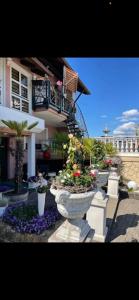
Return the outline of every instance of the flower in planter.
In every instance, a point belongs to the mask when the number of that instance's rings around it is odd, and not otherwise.
[[[37,188],[37,192],[40,193],[46,193],[48,189],[48,186],[46,185],[41,185]]]
[[[92,190],[93,188],[94,182],[96,179],[96,175],[94,172],[93,176],[90,171],[87,167],[84,166],[84,157],[85,159],[84,151],[84,147],[80,141],[72,134],[68,134],[69,140],[68,144],[67,142],[66,152],[67,156],[66,165],[64,169],[59,171],[59,175],[56,178],[53,183],[53,186],[55,186],[63,188],[73,192],[76,193],[80,190],[80,192],[84,192],[88,190]]]
[[[39,181],[39,180],[38,176],[32,176],[28,178],[28,182],[33,183],[35,183]]]
[[[45,210],[44,215],[39,217],[38,213],[37,206],[33,205],[27,205],[23,202],[14,205],[8,206],[5,211],[3,215],[2,221],[12,226],[12,228],[21,233],[37,234],[41,234],[44,230],[46,230],[52,226],[56,221],[60,219],[60,215],[57,209],[53,208]]]

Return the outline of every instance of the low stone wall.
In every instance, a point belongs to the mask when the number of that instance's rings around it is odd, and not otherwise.
[[[130,152],[130,155],[120,155],[120,156],[122,163],[121,174],[123,178],[123,180],[128,181],[132,180],[136,182],[138,185],[139,183],[139,154],[131,154]]]

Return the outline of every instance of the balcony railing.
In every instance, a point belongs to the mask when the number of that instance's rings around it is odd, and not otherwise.
[[[44,81],[40,80],[35,80],[32,85],[33,87],[32,93],[33,97],[33,109],[36,110],[37,108],[44,107],[45,109],[52,108],[58,111],[59,113],[63,112],[69,114],[72,108],[72,101],[67,98],[64,96],[62,91],[56,90],[53,87],[48,80]]]
[[[99,141],[101,141],[105,143],[112,143],[115,148],[117,149],[118,153],[138,153],[139,155],[139,137],[135,136],[127,137],[112,137],[107,136],[103,137],[96,137],[95,139]]]

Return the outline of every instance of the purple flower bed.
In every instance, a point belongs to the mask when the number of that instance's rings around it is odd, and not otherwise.
[[[4,186],[0,186],[0,192],[4,192],[12,189],[12,187],[8,186],[4,185],[6,186],[2,185]]]
[[[41,218],[38,214],[37,209],[35,206],[30,209],[31,206],[28,206],[24,203],[20,203],[15,205],[10,205],[6,208],[2,221],[12,226],[17,232],[24,233],[33,233],[40,234],[45,230],[46,230],[56,223],[55,222],[61,218],[61,216],[58,211],[57,208],[51,208],[46,210],[43,217],[42,215]],[[25,212],[29,210],[28,209],[30,210],[29,213],[29,217]],[[32,208],[32,213],[30,213],[30,212]]]

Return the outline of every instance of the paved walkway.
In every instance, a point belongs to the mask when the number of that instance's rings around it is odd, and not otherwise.
[[[115,221],[112,226],[111,229],[109,236],[109,242],[139,242],[139,200],[135,199],[125,198],[119,202],[119,204]]]

